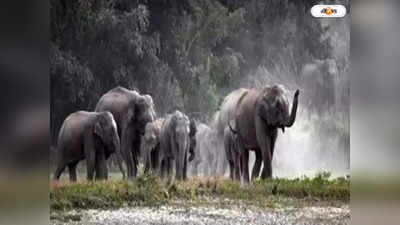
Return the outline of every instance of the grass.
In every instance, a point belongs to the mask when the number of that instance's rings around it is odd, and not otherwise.
[[[212,178],[205,179],[195,178],[185,181],[179,181],[171,183],[166,182],[155,176],[151,175],[143,175],[138,177],[133,181],[124,181],[82,182],[71,184],[66,182],[62,183],[50,183],[50,206],[52,210],[88,209],[91,208],[116,208],[128,206],[159,206],[165,204],[224,204],[240,203],[272,208],[290,205],[295,206],[306,203],[333,202],[348,203],[350,198],[350,181],[349,177],[343,178],[329,179],[330,174],[324,173],[311,179],[306,177],[295,179],[281,179],[255,180],[251,184],[242,186],[237,182],[224,179]]]

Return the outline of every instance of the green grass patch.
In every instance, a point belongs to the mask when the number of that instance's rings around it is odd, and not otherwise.
[[[127,206],[158,206],[164,204],[172,204],[178,202],[185,202],[198,203],[211,202],[215,203],[215,199],[226,200],[265,207],[278,207],[290,204],[295,204],[301,201],[310,202],[336,201],[348,204],[350,197],[350,181],[349,177],[343,178],[329,179],[330,174],[325,173],[319,175],[312,179],[305,177],[297,179],[278,179],[256,180],[248,185],[241,185],[235,181],[213,178],[206,179],[202,178],[185,181],[180,181],[171,183],[162,181],[160,178],[152,175],[142,175],[132,181],[116,181],[94,182],[56,184],[51,187],[50,196],[50,203],[51,209],[58,210],[98,208],[115,208]]]
[[[128,181],[116,181],[94,182],[75,183],[73,184],[54,185],[50,191],[50,206],[52,209],[61,210],[79,208],[79,209],[94,208],[114,208],[126,206],[134,206],[138,205],[143,206],[152,206],[166,203],[165,192],[160,180],[154,176],[140,176],[132,182]]]

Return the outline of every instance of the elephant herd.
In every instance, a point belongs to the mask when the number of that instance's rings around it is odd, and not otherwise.
[[[285,88],[281,85],[265,86],[262,90],[241,88],[230,93],[224,100],[215,116],[214,124],[210,126],[198,122],[179,111],[157,118],[152,97],[121,87],[117,87],[104,94],[99,100],[93,112],[79,111],[70,114],[64,121],[60,129],[57,144],[57,168],[53,177],[58,180],[63,171],[68,167],[70,180],[77,181],[76,168],[79,161],[86,159],[87,169],[87,180],[102,180],[108,178],[107,159],[115,152],[118,166],[125,180],[124,162],[126,166],[128,179],[136,177],[140,160],[142,160],[145,173],[156,172],[162,177],[169,176],[175,171],[175,178],[182,181],[188,177],[188,173],[195,175],[201,173],[206,176],[213,176],[217,167],[218,155],[223,155],[227,160],[230,170],[231,179],[242,180],[249,183],[249,150],[254,151],[256,158],[252,172],[252,178],[258,177],[263,163],[261,178],[268,178],[272,176],[272,169],[271,165],[275,143],[279,128],[284,132],[286,127],[290,127],[295,123],[298,101],[299,90],[294,95],[291,111],[289,113],[289,103],[285,95]]]

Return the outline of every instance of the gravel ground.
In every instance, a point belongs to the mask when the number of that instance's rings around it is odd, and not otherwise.
[[[86,210],[78,212],[72,211],[62,215],[52,215],[51,223],[55,225],[67,224],[74,225],[120,225],[131,224],[150,225],[162,224],[169,225],[188,224],[192,225],[215,224],[227,224],[231,225],[240,224],[254,224],[258,225],[277,224],[287,225],[294,224],[311,224],[325,225],[348,224],[350,221],[350,211],[348,206],[344,206],[340,208],[330,207],[308,207],[297,209],[293,208],[279,209],[267,209],[263,210],[255,208],[234,207],[228,208],[200,207],[191,207],[185,208],[166,206],[155,208],[142,207],[134,208],[124,208],[116,210]]]

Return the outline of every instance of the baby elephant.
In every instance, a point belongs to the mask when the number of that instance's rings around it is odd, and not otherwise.
[[[184,114],[179,111],[175,111],[174,113],[167,116],[163,124],[160,135],[160,142],[161,146],[160,151],[160,156],[159,163],[160,171],[162,178],[165,174],[170,175],[174,161],[175,164],[176,178],[178,180],[187,179],[187,163],[194,159],[194,149],[196,145],[195,140],[196,129],[195,122],[191,120]],[[188,157],[188,153],[190,154]]]
[[[229,164],[230,170],[230,177],[232,180],[235,179],[239,181],[240,181],[241,173],[240,174],[241,168],[241,161],[239,145],[239,138],[237,132],[233,129],[231,125],[232,121],[225,127],[224,132],[224,146],[227,159]]]
[[[148,173],[151,168],[152,171],[156,171],[158,167],[159,156],[160,144],[160,136],[161,128],[164,122],[164,118],[159,118],[153,122],[149,123],[146,124],[145,131],[144,135],[142,136],[141,145],[141,152],[142,152],[145,169],[143,172]]]
[[[118,165],[125,179],[125,173],[122,164],[122,159],[120,151],[120,142],[117,131],[117,126],[111,113],[107,111],[98,113],[96,112],[79,111],[69,115],[64,121],[59,133],[58,140],[58,165],[54,176],[57,181],[67,165],[68,166],[70,179],[73,182],[77,180],[76,169],[78,162],[86,158],[87,164],[87,179],[92,181],[94,174],[94,170],[96,173],[96,179],[107,179],[108,175],[106,161],[112,153],[116,152]]]

